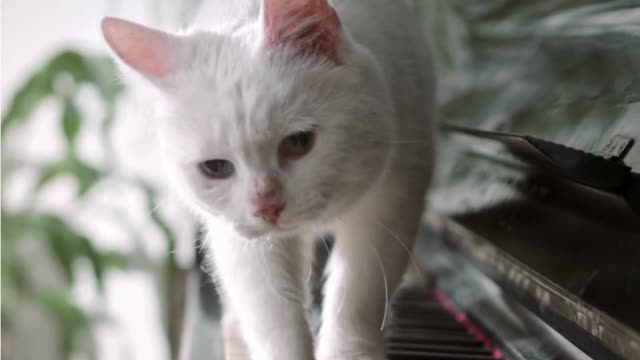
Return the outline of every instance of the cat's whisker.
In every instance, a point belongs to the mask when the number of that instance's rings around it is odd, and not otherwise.
[[[148,211],[147,216],[151,216],[154,212],[156,212],[166,199],[165,200],[157,201],[155,205],[152,209]]]
[[[389,227],[385,225],[382,221],[378,220],[377,223],[399,243],[404,249],[407,253],[410,259],[410,260],[418,273],[422,278],[423,274],[421,268],[419,267],[415,258],[413,255],[413,253],[408,247],[400,238],[397,234],[392,231]]]
[[[327,252],[327,254],[330,254],[331,251],[329,246],[328,241],[326,236],[323,236],[322,239],[322,241]]]
[[[341,295],[340,299],[339,304],[336,311],[336,315],[340,315],[341,312],[343,307],[346,296],[346,288],[344,287],[342,287]],[[344,223],[343,219],[341,217],[337,217],[335,222]]]
[[[380,331],[383,331],[386,324],[387,317],[388,313],[389,301],[389,294],[387,277],[383,262],[376,248],[372,247],[375,255],[379,263],[383,277],[384,285],[385,298],[384,311],[383,317],[380,328]]]
[[[343,307],[346,296],[346,289],[343,287],[342,286],[342,290],[339,304],[337,309],[336,312],[337,315],[340,315],[341,312]]]
[[[208,238],[207,234],[202,234],[202,239],[204,239],[204,241],[202,241],[196,242],[195,247],[196,252],[201,252],[205,250],[206,248],[206,239]]]
[[[265,273],[265,279],[269,287],[274,293],[275,294],[280,297],[283,297],[276,289],[271,281],[271,275],[267,260],[266,258],[265,249],[266,248],[262,247],[260,252],[261,256],[261,261],[264,273]],[[271,238],[270,237],[269,235],[267,239]]]

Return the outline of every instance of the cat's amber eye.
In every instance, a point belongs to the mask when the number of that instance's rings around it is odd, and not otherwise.
[[[279,153],[280,157],[287,160],[300,158],[310,152],[314,145],[315,139],[315,134],[311,131],[305,131],[301,132],[298,132],[288,136],[282,141],[279,147]]]
[[[230,177],[235,172],[235,168],[233,164],[229,161],[221,159],[214,159],[201,162],[198,165],[200,170],[203,174],[209,178],[216,179],[224,179]]]

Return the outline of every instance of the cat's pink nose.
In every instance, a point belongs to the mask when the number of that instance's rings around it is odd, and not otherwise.
[[[281,213],[285,207],[285,203],[280,203],[276,204],[265,204],[256,210],[253,215],[259,217],[268,222],[272,224],[276,224],[279,218]]]

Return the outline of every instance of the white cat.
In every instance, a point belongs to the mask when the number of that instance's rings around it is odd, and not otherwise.
[[[208,250],[215,266],[217,280],[225,302],[225,337],[243,341],[252,359],[285,360],[385,359],[382,327],[389,299],[406,269],[418,230],[433,160],[434,79],[429,50],[413,14],[403,1],[389,0],[245,0],[242,13],[232,21],[202,27],[207,21],[200,13],[199,28],[175,35],[114,18],[104,18],[102,27],[105,38],[119,58],[159,90],[158,101],[164,108],[157,122],[170,177],[178,192],[204,223],[208,231]],[[335,234],[336,242],[328,267],[321,329],[315,341],[308,325],[308,281],[311,268],[312,240],[324,231]],[[225,1],[204,7],[214,13]]]

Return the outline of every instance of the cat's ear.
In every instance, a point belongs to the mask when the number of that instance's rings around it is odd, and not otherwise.
[[[264,22],[264,29],[268,45],[274,47],[284,46],[292,49],[296,55],[304,55],[321,56],[329,59],[336,63],[340,63],[339,54],[341,35],[341,25],[338,15],[326,0],[263,0],[262,14]]]
[[[106,41],[118,57],[126,64],[152,81],[161,81],[174,73],[177,69],[182,44],[179,38],[168,33],[153,29],[131,22],[117,18],[105,17],[101,24],[103,34]]]

